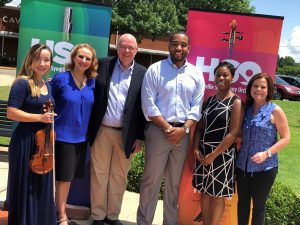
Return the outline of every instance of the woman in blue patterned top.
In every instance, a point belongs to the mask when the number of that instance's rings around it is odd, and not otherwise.
[[[278,156],[277,152],[287,146],[290,139],[290,135],[287,118],[281,108],[270,101],[273,96],[273,82],[271,77],[266,73],[260,73],[253,76],[248,83],[246,90],[246,108],[243,126],[242,141],[241,148],[237,157],[237,177],[238,199],[238,225],[248,225],[250,210],[250,202],[253,201],[252,218],[251,225],[263,225],[265,218],[265,205],[278,171]],[[280,137],[277,141],[277,131]]]
[[[67,220],[66,211],[66,203],[71,182],[75,178],[79,178],[84,176],[84,171],[87,146],[87,133],[88,123],[94,101],[94,95],[95,79],[98,67],[98,63],[95,50],[88,44],[79,44],[74,47],[70,56],[71,62],[65,66],[66,72],[57,74],[51,81],[52,89],[52,94],[56,102],[55,112],[58,114],[55,120],[56,142],[55,147],[56,188],[56,204],[58,212],[58,224],[65,225],[74,223]]]

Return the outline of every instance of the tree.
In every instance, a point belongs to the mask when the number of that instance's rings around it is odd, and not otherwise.
[[[138,39],[145,35],[154,38],[158,36],[169,34],[175,32],[173,31],[185,30],[187,19],[187,13],[189,8],[195,8],[213,10],[217,10],[252,13],[256,9],[250,5],[250,0],[220,0],[216,1],[212,0],[141,0],[93,0],[95,1],[112,5],[112,21],[111,32],[116,32],[117,30],[121,33],[129,32],[135,34],[138,38]]]
[[[138,39],[145,35],[154,38],[162,34],[171,33],[175,31],[185,29],[179,24],[176,7],[171,0],[165,0],[162,5],[161,0],[137,0],[121,0],[117,4],[113,4],[112,21],[111,32],[119,31],[120,33],[128,32],[132,33],[136,35]]]
[[[0,7],[2,7],[6,4],[12,1],[13,0],[0,0]]]
[[[282,68],[286,66],[297,66],[297,65],[293,57],[289,56],[282,57],[278,56],[277,65],[277,67]]]
[[[255,7],[251,6],[250,5],[250,1],[248,0],[217,0],[219,1],[211,0],[190,0],[189,6],[193,8],[205,9],[212,10],[218,10],[235,12],[252,13],[255,11]]]

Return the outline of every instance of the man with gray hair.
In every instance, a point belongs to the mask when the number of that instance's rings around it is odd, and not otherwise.
[[[123,197],[127,184],[127,176],[130,166],[132,155],[142,149],[144,134],[144,127],[146,122],[141,107],[141,86],[146,69],[134,61],[135,56],[138,50],[136,38],[130,34],[123,34],[119,39],[117,45],[117,57],[101,59],[99,63],[98,75],[96,79],[95,88],[95,102],[93,107],[89,124],[89,139],[91,147],[91,216],[94,220],[93,225],[104,225],[104,223],[114,225],[122,225],[118,218],[120,213]]]

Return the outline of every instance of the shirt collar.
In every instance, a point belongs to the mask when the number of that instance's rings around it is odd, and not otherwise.
[[[123,71],[127,70],[132,71],[133,71],[134,65],[135,63],[134,59],[131,65],[128,69],[125,69],[122,65],[118,57],[117,63],[118,67]]]
[[[185,62],[182,67],[178,68],[172,61],[170,55],[169,55],[167,60],[170,64],[172,66],[177,69],[180,69],[186,67],[188,62],[186,58],[185,61]]]

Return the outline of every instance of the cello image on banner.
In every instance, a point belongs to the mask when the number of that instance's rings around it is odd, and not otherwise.
[[[242,41],[243,40],[243,36],[240,34],[244,34],[241,32],[239,32],[235,29],[237,29],[237,24],[236,20],[232,20],[232,21],[229,26],[230,26],[230,32],[222,32],[222,34],[229,35],[229,39],[227,38],[222,38],[222,41],[227,42],[229,42],[228,52],[227,59],[232,59],[234,46],[235,42],[235,39]],[[238,34],[239,34],[239,36],[235,35]]]

